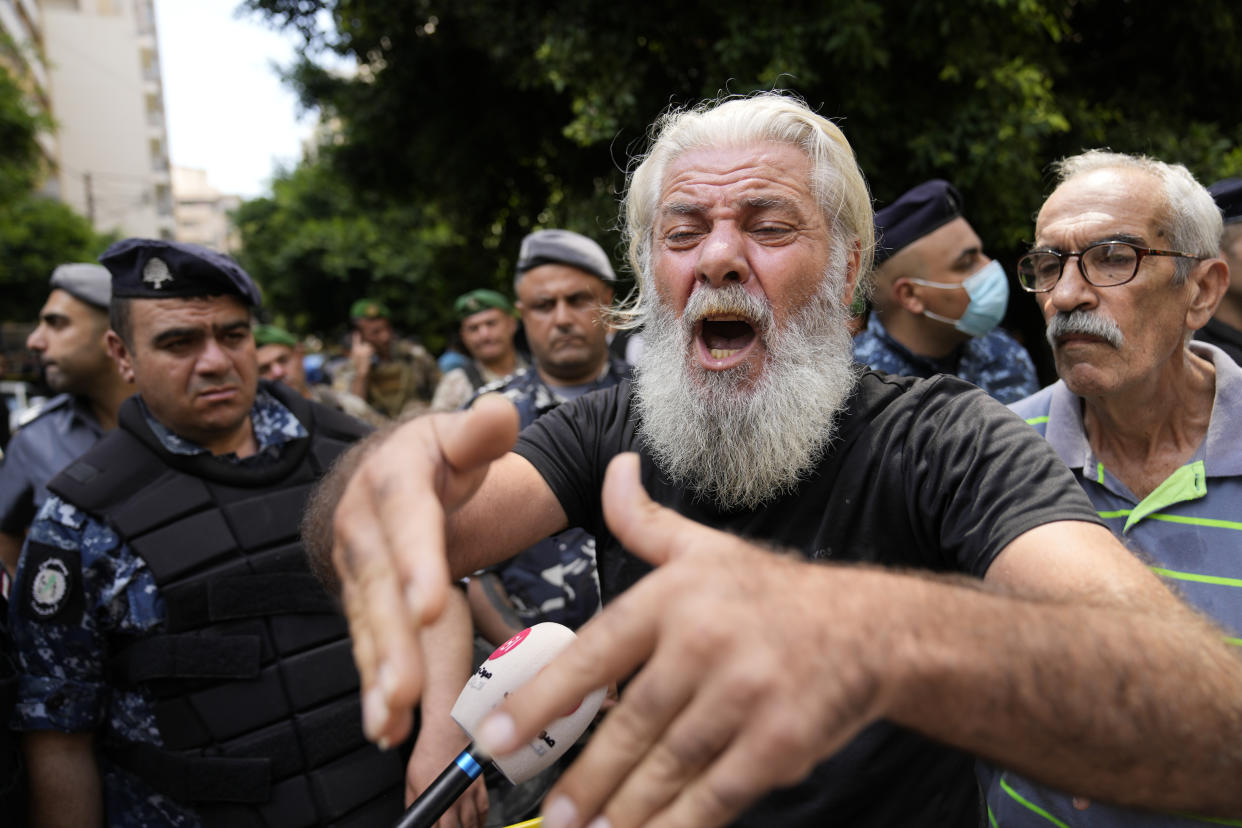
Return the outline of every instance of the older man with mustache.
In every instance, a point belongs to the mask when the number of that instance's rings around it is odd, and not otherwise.
[[[364,720],[372,739],[390,744],[408,729],[423,667],[415,633],[439,612],[452,574],[461,575],[572,524],[595,534],[604,608],[567,651],[481,725],[476,739],[493,754],[513,751],[595,686],[625,680],[616,705],[544,804],[545,827],[749,825],[974,826],[981,816],[972,753],[1098,798],[1226,815],[1242,813],[1242,665],[1215,629],[1186,608],[1107,531],[1051,447],[1000,404],[951,376],[925,380],[860,373],[852,364],[846,316],[854,286],[868,272],[873,244],[870,199],[851,149],[837,127],[788,96],[765,94],[668,114],[626,190],[626,228],[642,294],[632,310],[649,339],[634,382],[580,397],[537,420],[518,439],[512,407],[484,397],[470,412],[417,419],[363,452],[334,512],[334,550],[364,685]],[[311,554],[326,557],[328,537],[315,536]]]
[[[1235,651],[1242,645],[1242,466],[1242,369],[1217,347],[1190,338],[1211,319],[1230,282],[1226,264],[1218,255],[1223,220],[1210,194],[1183,167],[1140,156],[1093,150],[1058,163],[1059,184],[1038,213],[1035,248],[1019,262],[1019,280],[1036,298],[1045,317],[1060,381],[1012,407],[1043,434],[1073,473],[1113,532],[1195,607],[1221,624]],[[1101,826],[1202,825],[1202,820],[1118,809],[1045,790],[1012,773],[993,773],[988,799],[994,817],[1004,826],[1047,826],[1050,814],[1058,824]]]

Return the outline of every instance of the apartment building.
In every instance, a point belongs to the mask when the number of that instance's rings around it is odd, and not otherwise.
[[[175,231],[172,188],[153,0],[39,0],[43,51],[49,78],[48,90],[57,137],[56,186],[58,197],[90,220],[100,232],[173,239]],[[34,0],[15,0],[20,5],[32,5]]]
[[[234,254],[240,248],[240,236],[229,215],[241,205],[240,196],[224,194],[210,184],[205,170],[172,166],[172,177],[176,240],[198,244],[228,254]]]

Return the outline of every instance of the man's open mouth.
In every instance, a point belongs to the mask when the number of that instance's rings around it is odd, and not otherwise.
[[[755,324],[746,317],[735,314],[711,314],[702,318],[698,324],[697,337],[701,344],[701,349],[715,362],[731,362],[730,358],[734,357],[750,348],[757,339]]]

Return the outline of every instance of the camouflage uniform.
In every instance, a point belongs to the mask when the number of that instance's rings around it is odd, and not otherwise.
[[[374,409],[359,397],[346,391],[339,391],[322,384],[309,385],[309,399],[315,402],[346,414],[377,428],[384,426],[389,420]]]
[[[541,541],[495,568],[519,616],[526,625],[551,620],[576,629],[598,611],[600,603],[598,577],[595,567],[595,538],[580,528],[574,527]],[[482,388],[479,393],[500,392],[516,405],[522,429],[577,394],[563,396],[544,382],[532,366]],[[613,386],[629,376],[629,365],[619,360],[612,360],[598,379],[590,387],[576,389],[581,393]]]
[[[25,572],[27,556],[18,571],[16,596],[9,617],[21,669],[13,727],[22,731],[54,730],[73,733],[94,731],[102,743],[122,741],[162,744],[151,699],[144,692],[108,686],[110,641],[162,627],[166,614],[166,606],[144,561],[118,540],[114,530],[52,494],[42,507],[30,531],[29,540],[65,550],[67,561],[79,557],[84,605],[52,613],[51,619],[34,623],[21,609],[26,579],[41,574]],[[199,826],[199,817],[101,756],[98,761],[104,794],[104,824],[116,827]],[[222,458],[246,466],[262,466],[279,456],[285,443],[309,436],[305,428],[285,406],[260,389],[250,416],[259,451],[243,460],[228,455]],[[144,407],[146,421],[168,451],[188,455],[207,453],[204,449],[159,424]]]
[[[944,359],[935,359],[914,354],[891,337],[875,314],[872,314],[865,329],[854,338],[854,359],[876,370],[893,374],[927,378],[939,374],[950,374],[972,383],[1006,405],[1026,397],[1040,390],[1035,368],[1028,353],[1014,338],[997,327],[982,337],[971,337]]]
[[[416,415],[427,410],[440,378],[440,373],[436,361],[427,350],[420,345],[402,340],[395,340],[392,345],[390,358],[384,360],[374,359],[367,380],[365,401],[385,417],[396,418]],[[334,386],[339,390],[349,390],[354,376],[353,366],[347,363],[339,373]]]
[[[484,386],[496,383],[527,367],[525,359],[519,354],[515,357],[515,370],[507,375],[501,375],[491,371],[481,363],[473,360],[464,366],[451,369],[444,374],[437,387],[431,405],[431,411],[451,411],[459,409],[473,398],[477,391]]]

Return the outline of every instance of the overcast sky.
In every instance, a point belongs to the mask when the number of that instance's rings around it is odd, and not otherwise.
[[[262,17],[248,15],[239,18],[233,13],[240,0],[156,0],[156,18],[171,161],[174,165],[207,170],[209,183],[224,193],[252,197],[267,193],[276,164],[294,165],[301,156],[301,143],[315,125],[314,115],[298,117],[296,97],[282,84],[272,63],[286,67],[293,59],[298,39],[295,35],[270,29]]]

